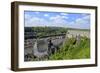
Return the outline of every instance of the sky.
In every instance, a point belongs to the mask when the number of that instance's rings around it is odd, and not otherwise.
[[[36,11],[24,11],[24,17],[25,27],[36,27],[40,26],[44,27],[42,26],[60,27],[72,28],[85,29],[90,29],[90,14],[84,13],[74,13],[60,12],[50,12]]]

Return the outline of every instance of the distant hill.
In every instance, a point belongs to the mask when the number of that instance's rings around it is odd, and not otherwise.
[[[66,28],[69,30],[75,30],[86,31],[90,31],[90,29],[81,29],[77,28],[79,29],[75,28]]]

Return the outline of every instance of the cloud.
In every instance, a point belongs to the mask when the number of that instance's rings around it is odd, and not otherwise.
[[[69,18],[66,16],[62,16],[62,18],[67,19]]]
[[[90,16],[84,16],[84,17],[76,19],[75,23],[76,22],[78,24],[86,24],[90,23],[89,19],[90,21]]]
[[[25,20],[25,26],[29,27],[34,26],[49,26],[62,27],[66,27],[67,25],[66,26],[67,21],[63,19],[65,18],[59,15],[56,16],[52,17],[50,17],[50,20],[47,20],[43,18],[36,17],[32,17],[30,18],[29,16],[28,20]]]
[[[55,20],[61,18],[61,16],[59,15],[55,15],[57,16],[50,17],[50,20]]]
[[[45,19],[36,17],[32,17],[31,19],[25,21],[25,26],[29,27],[34,26],[44,26],[48,23],[47,22]]]
[[[28,14],[25,14],[25,20],[31,19],[32,16]]]
[[[84,16],[83,19],[86,20],[90,20],[90,15],[86,15],[88,16]]]
[[[67,27],[67,23],[69,23],[64,19],[66,18],[68,18],[60,15],[55,15],[57,16],[50,17],[51,23],[52,24],[54,25],[52,26],[63,27]]]
[[[67,16],[65,16],[65,13],[61,13],[60,15],[56,15],[50,16],[49,14],[45,13],[45,15],[44,13],[42,17],[34,16],[33,16],[29,14],[25,14],[25,25],[26,27],[30,27],[35,26],[33,27],[38,26],[49,26],[62,27],[78,28],[89,29],[90,27],[90,15],[86,15],[85,13],[85,15],[81,15],[81,16],[74,19],[75,20],[72,20],[68,19],[73,17],[68,17],[70,16],[66,13]]]
[[[67,23],[66,20],[60,19],[55,19],[57,20],[53,20],[52,23],[53,26],[62,27],[67,27]]]
[[[67,19],[69,18],[67,16],[55,15],[57,16],[50,17],[50,20],[62,19],[62,20]]]
[[[89,15],[79,18],[78,17],[75,21],[71,22],[70,22],[68,26],[71,27],[78,28],[89,29],[90,27],[90,16]]]
[[[67,13],[59,13],[62,15],[67,16],[69,14]]]
[[[50,16],[48,14],[44,14],[45,18],[46,17]]]
[[[41,12],[36,12],[34,13],[39,14]]]

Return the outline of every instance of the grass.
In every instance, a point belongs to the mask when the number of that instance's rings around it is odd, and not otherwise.
[[[65,40],[64,44],[61,46],[60,45],[60,49],[59,49],[57,53],[56,51],[56,53],[51,55],[49,59],[52,60],[59,60],[72,59],[85,59],[90,58],[90,39],[89,39],[85,37],[81,37],[79,41],[74,40],[76,39],[74,38],[72,38]],[[76,41],[76,43],[74,42]]]

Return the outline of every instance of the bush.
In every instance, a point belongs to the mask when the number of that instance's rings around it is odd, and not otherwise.
[[[58,52],[54,53],[56,54],[51,55],[49,59],[52,60],[57,60],[70,59],[83,59],[90,58],[90,39],[85,37],[81,37],[80,43],[77,43],[76,39],[74,38],[72,38],[65,40],[62,46],[60,46],[60,50],[59,48]],[[76,44],[75,42],[76,40]],[[73,45],[73,43],[74,43],[74,44]]]

